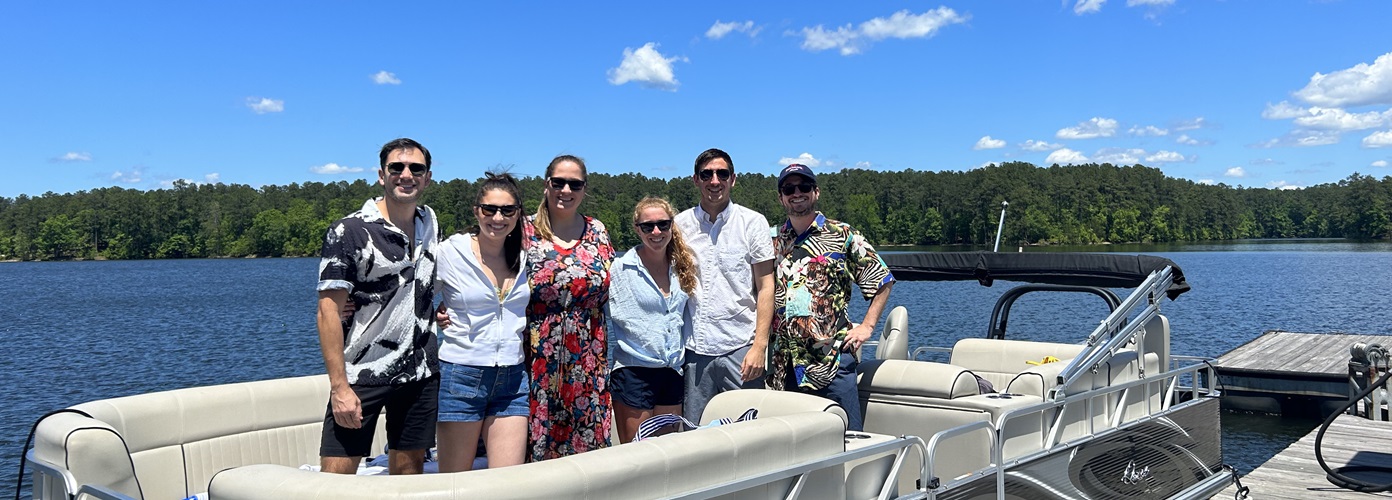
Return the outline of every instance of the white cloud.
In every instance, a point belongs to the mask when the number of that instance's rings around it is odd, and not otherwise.
[[[1253,165],[1268,165],[1283,164],[1283,162],[1278,161],[1272,158],[1265,158],[1261,159],[1255,159],[1248,162]]]
[[[246,100],[246,105],[257,114],[275,113],[284,111],[284,101],[261,97],[248,97]]]
[[[626,48],[622,51],[624,56],[619,66],[608,71],[608,81],[614,85],[621,85],[630,81],[639,83],[643,87],[674,91],[680,86],[674,75],[672,63],[678,61],[686,61],[685,57],[665,57],[656,50],[657,44],[650,42],[637,49]]]
[[[141,182],[145,171],[144,167],[137,166],[132,168],[130,171],[116,171],[111,174],[110,178],[113,182],[128,184],[135,184]]]
[[[1215,180],[1211,179],[1200,179],[1196,182],[1199,184],[1206,185],[1214,185],[1216,184]]]
[[[1385,168],[1389,166],[1389,162],[1386,160],[1376,160],[1371,163],[1370,166],[1378,168]]]
[[[1268,102],[1261,115],[1262,118],[1270,120],[1277,120],[1292,119],[1307,115],[1307,111],[1286,101],[1282,101],[1273,105]]]
[[[1146,151],[1142,149],[1105,148],[1096,152],[1092,160],[1099,163],[1110,163],[1115,165],[1134,164],[1139,163],[1141,158],[1146,155]]]
[[[976,144],[973,146],[973,150],[996,149],[1006,147],[1006,141],[992,138],[991,136],[987,135],[978,140]]]
[[[1062,139],[1089,139],[1101,137],[1110,137],[1115,134],[1118,124],[1116,120],[1108,118],[1094,117],[1088,121],[1082,122],[1076,126],[1061,129],[1056,133],[1056,137]]]
[[[1171,151],[1162,150],[1154,153],[1146,157],[1145,160],[1148,163],[1167,163],[1182,162],[1187,159],[1180,153]]]
[[[1228,168],[1223,175],[1227,177],[1236,178],[1243,178],[1247,176],[1246,170],[1239,166]]]
[[[860,169],[865,169],[867,170],[872,168],[872,163],[868,161],[859,161],[855,163],[855,168]]]
[[[1361,130],[1378,127],[1387,123],[1392,116],[1392,110],[1381,112],[1350,113],[1342,109],[1332,108],[1311,107],[1307,111],[1308,115],[1297,118],[1293,121],[1298,126],[1317,129],[1347,131],[1352,130]]]
[[[323,175],[338,175],[348,173],[357,173],[365,170],[361,167],[350,167],[344,166],[334,163],[327,163],[327,164],[316,166],[312,166],[309,170],[313,173]]]
[[[1197,118],[1182,121],[1174,127],[1174,130],[1183,131],[1194,130],[1207,127],[1209,126],[1204,117],[1195,117]]]
[[[859,36],[849,25],[838,28],[831,32],[819,25],[811,28],[803,28],[801,33],[804,39],[801,48],[814,52],[837,48],[843,56],[853,55],[861,52]]]
[[[1186,134],[1182,134],[1176,138],[1176,143],[1183,145],[1192,146],[1207,145],[1206,141],[1202,141],[1193,138]]]
[[[55,163],[60,162],[87,162],[92,160],[91,154],[86,152],[68,152],[63,155],[49,159],[51,160],[49,161]]]
[[[1078,0],[1073,9],[1074,13],[1078,15],[1099,12],[1107,0]]]
[[[1387,130],[1383,131],[1377,131],[1362,139],[1362,147],[1369,148],[1373,148],[1392,147],[1392,130]]]
[[[1150,125],[1144,127],[1136,126],[1131,127],[1128,131],[1128,134],[1141,137],[1154,136],[1164,136],[1168,134],[1169,130]]]
[[[805,165],[809,167],[815,168],[821,165],[822,162],[809,153],[805,152],[796,157],[781,157],[778,164],[785,166],[795,163]]]
[[[1057,150],[1063,147],[1063,144],[1051,143],[1044,141],[1028,140],[1020,145],[1020,148],[1025,151],[1037,152]]]
[[[942,6],[936,9],[929,10],[921,14],[911,14],[909,10],[902,10],[893,14],[888,18],[877,17],[865,22],[860,25],[860,32],[874,40],[882,40],[888,38],[906,39],[931,37],[939,30],[947,25],[963,23],[970,19],[970,15],[960,15],[952,9]]]
[[[393,73],[383,70],[371,76],[373,82],[379,85],[399,85],[403,82]]]
[[[1339,139],[1339,133],[1334,131],[1312,130],[1295,130],[1282,137],[1271,139],[1251,146],[1261,148],[1290,147],[1307,147],[1327,145],[1338,143]]]
[[[829,30],[820,25],[802,28],[799,32],[789,32],[803,37],[802,48],[809,51],[816,52],[837,48],[841,55],[846,56],[860,53],[873,42],[889,38],[906,39],[932,37],[945,26],[964,23],[970,19],[970,14],[960,14],[944,5],[920,14],[913,14],[908,10],[901,10],[888,17],[877,17],[862,23],[856,28],[849,24]]]
[[[717,40],[732,32],[744,33],[753,38],[761,31],[762,27],[756,27],[754,21],[734,22],[721,22],[717,20],[715,24],[711,26],[705,34],[707,38]]]
[[[1376,104],[1392,104],[1392,51],[1378,57],[1373,64],[1361,63],[1350,68],[1333,72],[1328,74],[1315,73],[1306,86],[1293,94],[1298,98],[1314,105],[1330,107],[1345,107]]]
[[[1274,105],[1268,103],[1261,116],[1266,119],[1275,120],[1292,119],[1294,124],[1300,127],[1316,129],[1345,131],[1352,130],[1360,130],[1382,126],[1392,120],[1392,110],[1381,112],[1373,111],[1361,113],[1351,113],[1343,109],[1315,106],[1304,108],[1283,101]]]
[[[1279,180],[1277,181],[1272,181],[1267,183],[1266,187],[1271,189],[1286,190],[1295,190],[1302,189],[1302,186],[1293,185],[1283,180]]]
[[[192,179],[186,178],[159,181],[159,185],[165,188],[169,188],[173,187],[175,183],[181,181],[185,184],[193,186],[208,184],[214,184],[218,182],[220,178],[220,174],[216,173],[205,174],[203,183]],[[138,182],[138,178],[137,180],[133,182]]]
[[[1090,161],[1086,156],[1079,152],[1067,148],[1063,148],[1052,152],[1044,161],[1048,164],[1082,164]]]

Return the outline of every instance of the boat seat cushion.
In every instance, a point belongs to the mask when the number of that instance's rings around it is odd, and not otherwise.
[[[979,394],[978,384],[973,372],[960,366],[931,362],[888,359],[863,362],[858,368],[858,387],[864,401],[866,393],[948,399]]]
[[[840,453],[845,450],[842,417],[823,412],[803,412],[678,433],[561,458],[509,467],[459,473],[377,477],[337,476],[272,465],[257,465],[226,470],[213,477],[209,497],[224,500],[282,498],[376,499],[409,497],[418,499],[505,498],[645,499],[671,497]],[[819,498],[844,498],[844,471],[841,466],[811,473],[804,488]],[[724,496],[720,498],[785,498],[791,478]]]
[[[753,408],[758,410],[757,418],[787,415],[805,412],[827,412],[838,416],[845,422],[848,418],[844,409],[832,400],[813,395],[798,392],[761,389],[741,389],[719,393],[709,401],[698,424],[703,425],[722,418],[737,418],[747,410]]]
[[[999,390],[1007,387],[1019,373],[1034,368],[1028,361],[1039,362],[1050,356],[1063,360],[1073,358],[1083,350],[1085,345],[996,339],[966,338],[956,342],[951,352],[950,363],[970,370],[977,375],[991,382],[993,386]]]

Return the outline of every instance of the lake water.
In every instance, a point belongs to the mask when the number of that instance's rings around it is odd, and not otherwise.
[[[0,364],[6,398],[0,414],[0,493],[14,485],[23,442],[34,421],[45,412],[90,400],[194,386],[323,373],[314,326],[316,259],[204,260],[0,263],[0,288],[7,296],[0,314],[0,337],[6,340]],[[1385,289],[1392,280],[1392,243],[1254,241],[1208,245],[1116,246],[1104,249],[1167,256],[1181,267],[1194,290],[1160,307],[1171,321],[1175,354],[1217,356],[1268,330],[1392,334],[1392,309]],[[914,345],[948,345],[962,336],[983,337],[992,304],[1009,283],[987,288],[973,283],[905,283],[895,286],[889,304],[908,306]],[[1011,316],[1009,337],[1070,342],[1080,341],[1104,314],[1100,298],[1076,294],[1054,297],[1034,293],[1020,300]],[[1224,413],[1224,459],[1246,473],[1316,426],[1316,422]],[[864,301],[852,302],[852,318],[863,316]]]

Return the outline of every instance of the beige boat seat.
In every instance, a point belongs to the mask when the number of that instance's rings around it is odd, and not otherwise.
[[[152,499],[185,498],[207,491],[208,481],[220,470],[249,464],[268,463],[294,467],[306,464],[317,464],[321,431],[330,389],[326,375],[192,388],[95,401],[72,407],[90,414],[91,418],[71,413],[55,414],[39,424],[35,437],[34,458],[66,468],[80,484],[99,485],[131,497]],[[379,419],[375,444],[384,445],[385,419]],[[63,491],[59,482],[43,485],[45,491]]]
[[[1004,391],[1018,375],[1024,372],[1030,372],[1040,367],[1028,362],[1040,362],[1051,356],[1060,360],[1064,364],[1083,350],[1084,345],[999,339],[965,338],[956,342],[951,350],[950,364],[964,367],[991,383],[998,392]],[[1031,391],[1030,394],[1042,395]]]
[[[897,306],[890,311],[886,318],[875,353],[875,359],[898,359],[905,360],[909,359],[908,314],[907,309],[903,306]]]
[[[844,422],[838,415],[817,411],[758,418],[754,420],[660,436],[646,440],[555,459],[509,467],[457,473],[404,476],[336,476],[274,465],[257,465],[226,470],[213,478],[209,491],[210,497],[221,500],[292,498],[376,499],[385,498],[441,499],[486,498],[649,499],[671,497],[844,452]],[[845,498],[843,469],[835,467],[810,473],[805,489],[809,498]],[[722,496],[731,499],[785,499],[792,478]]]

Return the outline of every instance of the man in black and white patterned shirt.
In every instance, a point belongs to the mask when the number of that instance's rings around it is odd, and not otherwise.
[[[386,143],[379,152],[379,182],[384,188],[384,196],[366,201],[361,209],[330,225],[323,248],[318,285],[318,333],[331,387],[321,443],[321,468],[325,472],[354,474],[362,457],[370,455],[377,418],[385,410],[390,474],[422,473],[425,451],[434,445],[439,377],[436,338],[430,327],[438,229],[434,211],[417,203],[431,179],[429,151],[414,140],[403,138]],[[350,318],[343,318],[340,312],[350,300],[356,309]]]

